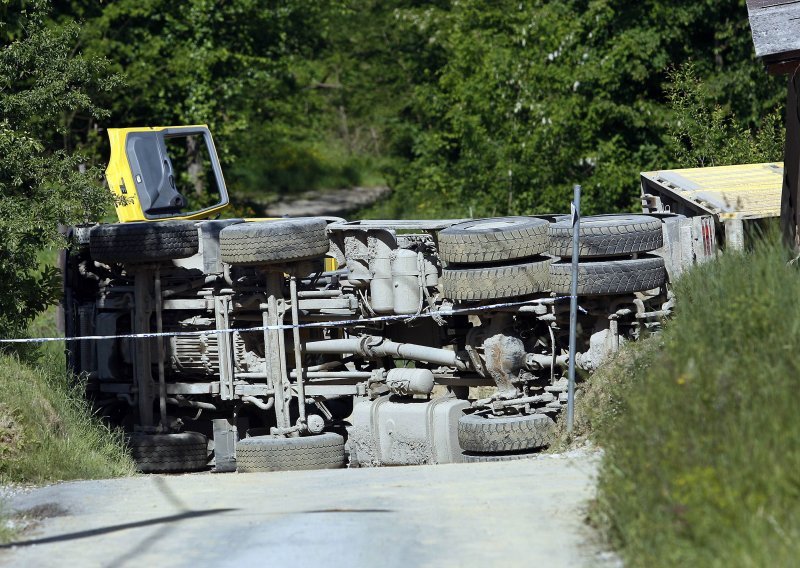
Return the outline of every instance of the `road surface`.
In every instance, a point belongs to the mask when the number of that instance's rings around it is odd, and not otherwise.
[[[564,455],[544,455],[536,459],[494,463],[251,474],[202,474],[167,476],[144,476],[112,480],[62,483],[15,496],[11,504],[14,509],[48,511],[50,515],[12,544],[0,548],[0,563],[18,566],[225,566],[344,567],[377,566],[384,568],[420,566],[590,566],[618,564],[593,546],[593,534],[584,522],[587,503],[592,496],[598,458],[596,453],[580,451]]]

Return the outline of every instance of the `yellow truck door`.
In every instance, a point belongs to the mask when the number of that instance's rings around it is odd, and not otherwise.
[[[227,207],[229,200],[220,164],[209,129],[204,125],[174,127],[113,128],[108,130],[111,152],[106,174],[108,185],[115,197],[115,207],[120,222],[151,221],[170,219],[200,219],[209,217]]]

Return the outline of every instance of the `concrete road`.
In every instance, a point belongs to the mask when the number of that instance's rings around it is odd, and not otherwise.
[[[375,566],[382,568],[421,566],[579,566],[611,563],[592,546],[593,535],[584,522],[587,500],[591,498],[598,455],[577,451],[569,455],[542,456],[537,459],[495,463],[252,474],[202,474],[171,476],[146,476],[113,480],[63,483],[16,496],[11,506],[17,510],[48,510],[56,515],[45,519],[18,542],[0,549],[0,563],[18,566],[278,566],[290,567]]]

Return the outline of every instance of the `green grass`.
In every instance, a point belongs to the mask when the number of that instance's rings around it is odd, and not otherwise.
[[[124,447],[121,433],[111,431],[92,415],[75,382],[65,371],[63,352],[53,343],[50,348],[43,350],[40,358],[34,362],[21,361],[16,355],[0,354],[0,484],[39,484],[64,480],[105,478],[133,475],[134,466]],[[15,518],[4,504],[0,501],[0,545],[18,537],[18,529],[8,523]]]
[[[21,357],[12,353],[0,354],[0,482],[42,483],[63,480],[113,477],[133,474],[133,464],[124,447],[121,433],[111,431],[94,416],[84,398],[80,381],[67,371],[64,342],[50,342],[22,350]],[[51,306],[31,323],[28,332],[29,337],[48,337],[61,336],[56,324],[57,306]],[[56,252],[43,251],[42,262],[55,263]]]
[[[0,482],[42,483],[63,480],[115,477],[134,473],[133,465],[123,446],[121,434],[110,431],[93,416],[81,396],[80,387],[72,383],[63,368],[63,356],[51,350],[34,364],[28,364],[11,355],[0,355]]]
[[[718,260],[694,269],[677,283],[678,309],[661,336],[625,348],[617,358],[594,376],[577,409],[577,434],[588,433],[605,449],[593,519],[630,566],[781,566],[794,564],[800,556],[800,277],[797,266],[787,266],[785,252],[777,245],[761,244],[748,254],[727,254]]]
[[[20,350],[18,354],[0,353],[0,484],[15,483],[38,484],[64,480],[104,478],[133,475],[134,465],[124,446],[121,433],[109,430],[91,412],[78,381],[67,371],[63,342],[54,342]],[[52,306],[31,323],[27,334],[32,337],[59,336],[56,324],[56,307]],[[0,543],[8,542],[16,536],[16,530],[6,523],[13,516],[0,501]],[[55,264],[56,252],[43,250],[40,260],[42,264]]]

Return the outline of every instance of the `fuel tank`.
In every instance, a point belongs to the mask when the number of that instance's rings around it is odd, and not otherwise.
[[[453,463],[463,461],[457,434],[458,419],[469,406],[469,402],[452,397],[439,397],[426,400],[390,395],[371,401],[363,401],[355,405],[348,430],[349,435],[350,465],[364,467]]]

